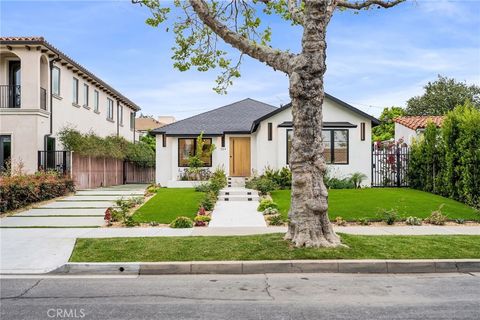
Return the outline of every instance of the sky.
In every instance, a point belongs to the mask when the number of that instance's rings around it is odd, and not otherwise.
[[[181,72],[173,68],[171,48],[175,42],[172,33],[165,31],[165,26],[154,28],[144,22],[151,15],[147,9],[126,1],[44,1],[0,0],[0,36],[41,36],[140,106],[144,115],[171,115],[181,119],[249,97],[277,106],[289,103],[288,76],[250,58],[245,58],[241,67],[241,78],[236,80],[226,95],[219,95],[213,91],[218,70],[203,72],[192,70]],[[449,1],[439,0],[419,0],[407,2],[391,9],[375,9],[354,14],[350,11],[336,12],[327,29],[327,71],[325,75],[325,91],[374,116],[378,116],[384,107],[404,105],[409,98],[421,94],[426,83],[435,80],[439,74],[480,86],[480,0]],[[264,17],[263,23],[273,28],[272,46],[296,52],[300,50],[301,32],[300,27],[293,27],[276,17]],[[239,57],[236,49],[228,48],[229,57]]]

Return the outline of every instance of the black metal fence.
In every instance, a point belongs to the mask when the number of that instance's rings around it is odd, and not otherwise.
[[[71,167],[70,169],[71,159],[70,161],[71,155],[71,151],[38,151],[38,171],[56,171],[63,174],[67,174],[70,173]]]
[[[40,108],[44,110],[47,110],[47,92],[45,88],[40,87]]]
[[[19,85],[0,85],[0,108],[20,108],[21,102],[21,86]]]
[[[407,175],[410,150],[407,144],[401,143],[387,142],[389,143],[377,143],[372,146],[372,187],[409,187]]]

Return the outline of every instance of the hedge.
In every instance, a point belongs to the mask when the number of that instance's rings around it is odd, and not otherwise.
[[[412,144],[408,174],[410,186],[414,188],[448,197],[462,202],[476,208],[480,208],[480,110],[476,109],[471,103],[467,102],[462,106],[457,107],[446,115],[441,129],[436,127],[432,122],[428,124],[422,138]]]
[[[32,175],[24,175],[4,176],[0,177],[0,212],[4,212],[20,208],[36,202],[48,200],[56,197],[63,196],[70,192],[74,192],[74,184],[73,180],[66,178],[55,173],[48,172],[44,173],[40,172]]]
[[[114,136],[108,136],[104,138],[98,136],[93,133],[89,133],[83,134],[74,129],[68,128],[64,128],[58,134],[61,141],[66,150],[73,151],[81,155],[97,157],[105,157],[132,161],[149,163],[154,165],[155,153],[149,145],[143,142],[132,143],[122,137]]]

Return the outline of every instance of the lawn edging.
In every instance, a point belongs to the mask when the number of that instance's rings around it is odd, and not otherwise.
[[[183,262],[154,262],[150,263],[136,262],[102,263],[67,263],[49,273],[57,275],[65,274],[86,275],[156,275],[179,274],[253,274],[276,273],[381,273],[385,274],[408,273],[425,273],[480,272],[480,259],[423,259],[419,260],[283,260],[261,261],[205,261]]]

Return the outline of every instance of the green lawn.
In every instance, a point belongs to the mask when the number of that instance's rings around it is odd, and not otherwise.
[[[437,259],[480,258],[480,236],[362,236],[341,234],[342,240],[349,247],[336,249],[294,248],[286,241],[282,240],[283,234],[270,234],[266,235],[240,236],[179,237],[112,238],[94,239],[78,239],[71,257],[70,262],[118,262],[141,261],[145,262],[166,261],[202,261],[225,260],[279,260],[302,259]]]
[[[138,222],[150,222],[154,221],[160,223],[169,223],[179,216],[186,216],[193,219],[198,210],[199,204],[204,194],[201,192],[197,192],[192,188],[162,188],[159,192],[136,211],[133,216],[134,220]]]
[[[467,220],[476,220],[480,219],[480,212],[457,201],[440,196],[418,190],[401,188],[366,188],[364,189],[351,189],[329,190],[329,215],[330,219],[340,216],[348,221],[355,221],[361,218],[366,218],[374,220],[379,218],[378,213],[383,209],[396,209],[400,217],[405,218],[409,216],[415,216],[421,218],[426,218],[432,211],[437,209],[442,204],[444,204],[442,212],[447,215],[449,219],[453,220],[457,218],[461,218]],[[290,206],[290,190],[278,190],[271,193],[273,200],[279,205],[279,209],[283,217],[287,217],[288,210]]]

